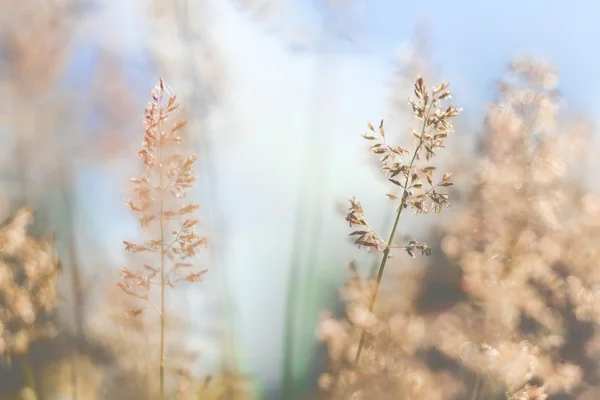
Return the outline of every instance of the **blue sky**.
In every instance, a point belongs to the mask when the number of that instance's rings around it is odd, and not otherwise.
[[[211,15],[212,31],[226,60],[227,98],[219,121],[214,122],[217,167],[220,184],[217,204],[227,217],[226,274],[236,301],[236,313],[245,362],[266,382],[276,386],[280,367],[281,325],[283,321],[285,291],[295,209],[302,198],[298,185],[306,152],[313,152],[315,145],[325,146],[328,157],[321,175],[325,181],[323,238],[339,241],[334,254],[322,247],[321,258],[333,261],[338,279],[343,275],[346,260],[358,254],[345,245],[345,224],[335,211],[335,201],[356,194],[370,210],[380,208],[382,185],[372,182],[373,171],[364,165],[364,147],[360,137],[366,122],[379,120],[387,111],[389,94],[384,84],[389,81],[398,46],[409,41],[416,23],[426,22],[430,30],[430,43],[437,74],[453,84],[456,101],[466,108],[465,118],[480,120],[484,104],[494,97],[494,84],[511,58],[526,53],[547,57],[561,70],[561,88],[570,104],[592,116],[600,103],[600,56],[595,52],[600,34],[600,3],[585,1],[532,0],[495,2],[457,1],[408,2],[373,0],[361,0],[343,15],[342,21],[352,23],[350,31],[360,40],[357,52],[335,51],[321,59],[320,75],[315,75],[316,57],[306,52],[290,51],[288,38],[303,30],[316,36],[315,1],[283,2],[282,11],[272,31],[236,11],[228,1],[217,2]],[[139,1],[103,3],[108,7],[87,23],[80,36],[81,53],[75,59],[74,71],[85,72],[95,45],[121,56],[143,108],[147,93],[157,80],[145,52],[148,23]],[[85,172],[80,189],[81,213],[102,234],[101,245],[116,267],[125,261],[120,242],[123,235],[136,235],[137,227],[120,200],[126,196],[126,181],[121,184],[123,168],[135,173],[135,164],[121,161]],[[198,314],[211,296],[190,293],[190,313]],[[317,128],[319,143],[307,144]],[[135,138],[136,131],[123,133]],[[323,86],[315,99],[317,85]],[[331,29],[338,26],[328,20]],[[473,132],[459,132],[467,137]],[[315,102],[320,110],[314,113]]]
[[[600,14],[600,3],[592,1],[531,0],[525,1],[480,2],[467,0],[445,1],[434,0],[425,2],[369,0],[356,2],[352,19],[358,23],[358,30],[367,37],[369,57],[389,60],[399,44],[409,38],[416,22],[425,22],[429,27],[435,63],[441,75],[451,81],[461,92],[465,89],[477,100],[481,98],[489,99],[493,92],[492,82],[499,77],[508,61],[519,54],[528,53],[548,57],[560,70],[563,84],[561,86],[572,105],[591,111],[595,109],[600,100],[596,75],[600,68],[600,57],[594,50],[600,34],[597,18]]]

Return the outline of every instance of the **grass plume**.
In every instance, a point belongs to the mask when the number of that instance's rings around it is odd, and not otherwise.
[[[154,310],[160,318],[160,345],[159,384],[160,398],[165,399],[165,309],[167,288],[173,288],[180,282],[198,282],[207,270],[194,270],[192,260],[197,254],[199,247],[206,244],[206,238],[197,234],[195,228],[199,220],[186,218],[199,208],[194,204],[172,204],[185,197],[186,192],[196,180],[193,164],[196,159],[194,155],[185,157],[173,148],[184,142],[179,132],[187,123],[180,120],[171,123],[172,116],[179,106],[176,102],[176,96],[170,95],[164,105],[163,101],[165,89],[164,81],[160,79],[159,83],[151,92],[152,99],[145,112],[144,126],[145,130],[142,148],[138,154],[147,170],[142,176],[131,180],[134,186],[135,200],[125,200],[131,211],[139,214],[141,227],[147,232],[153,226],[159,225],[154,237],[141,244],[124,241],[127,250],[134,253],[149,252],[154,254],[159,265],[145,264],[135,272],[123,267],[121,271],[122,281],[117,284],[121,290],[145,303],[143,307],[129,310],[128,314],[134,318],[148,308]],[[152,285],[157,285],[159,289],[159,305],[155,305],[150,297]]]
[[[400,146],[393,147],[387,143],[382,119],[377,132],[371,124],[367,125],[371,132],[364,135],[365,140],[376,142],[370,146],[371,151],[380,156],[380,166],[392,184],[400,187],[402,191],[393,226],[386,242],[366,221],[362,207],[355,199],[350,199],[351,206],[346,219],[351,227],[359,225],[359,229],[349,234],[356,237],[355,243],[359,246],[365,246],[383,252],[377,275],[375,289],[369,304],[368,313],[372,313],[386,265],[389,258],[402,211],[409,207],[417,213],[427,213],[432,210],[440,212],[442,208],[449,205],[448,195],[439,191],[439,188],[453,185],[450,181],[451,173],[445,173],[439,181],[434,184],[433,173],[436,168],[430,165],[420,168],[416,168],[416,163],[424,154],[426,161],[432,159],[437,149],[442,148],[449,133],[453,132],[451,120],[462,111],[451,104],[444,110],[440,107],[443,100],[450,98],[451,94],[446,83],[434,88],[430,95],[422,78],[418,78],[413,86],[417,100],[408,99],[417,119],[422,121],[422,129],[412,133],[418,142],[412,152]],[[427,244],[412,240],[404,246],[405,252],[414,257],[416,251],[429,256],[430,250]],[[362,331],[354,363],[358,364],[367,334],[366,325]],[[398,200],[397,195],[387,194],[388,198],[394,201]],[[406,162],[405,155],[410,155],[410,161]],[[423,185],[423,177],[429,186]],[[399,181],[397,176],[405,179]]]

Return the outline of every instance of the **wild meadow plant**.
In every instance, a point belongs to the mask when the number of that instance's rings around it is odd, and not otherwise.
[[[361,281],[355,273],[341,291],[346,305],[346,319],[325,316],[318,332],[327,345],[330,360],[329,371],[321,376],[319,383],[325,398],[387,398],[391,395],[410,399],[441,400],[450,398],[477,399],[544,400],[550,398],[579,398],[586,390],[594,398],[600,350],[600,290],[600,199],[578,182],[575,168],[581,167],[589,128],[579,116],[573,118],[558,93],[558,73],[547,61],[524,56],[512,63],[506,78],[500,81],[498,98],[488,106],[477,159],[470,165],[473,181],[459,213],[438,230],[435,248],[442,247],[439,256],[423,269],[404,269],[381,295],[375,315],[365,312],[372,299],[372,288]],[[454,290],[461,295],[437,307],[423,306],[424,296],[431,296],[430,274],[443,274],[454,271],[441,290]],[[356,341],[366,328],[369,340],[359,364],[348,362],[357,355]],[[368,238],[374,248],[386,246]]]
[[[416,117],[422,122],[421,130],[412,132],[417,142],[412,152],[401,146],[392,146],[387,143],[382,119],[377,133],[372,125],[368,124],[369,132],[362,137],[375,143],[370,146],[371,151],[380,156],[380,167],[390,182],[402,189],[402,195],[387,194],[386,196],[393,201],[399,201],[393,226],[387,240],[383,239],[366,221],[362,207],[354,198],[350,199],[351,206],[346,219],[351,227],[358,225],[359,229],[349,234],[356,237],[355,243],[359,246],[365,246],[382,252],[382,257],[377,276],[374,291],[368,307],[368,314],[372,313],[386,265],[394,244],[394,239],[403,210],[410,208],[416,213],[426,214],[431,211],[440,212],[443,207],[449,206],[448,194],[441,192],[441,188],[451,186],[451,173],[445,173],[434,183],[433,175],[436,167],[429,165],[416,165],[424,157],[427,163],[435,156],[436,150],[444,147],[444,142],[453,131],[451,120],[462,111],[452,104],[443,110],[442,102],[452,96],[447,83],[435,87],[430,94],[422,78],[418,78],[413,86],[416,100],[408,99]],[[417,252],[423,255],[429,255],[431,251],[427,244],[413,240],[402,247],[413,258]],[[367,334],[366,324],[362,331],[354,362],[358,364]]]
[[[129,310],[128,315],[134,318],[147,309],[154,310],[160,319],[159,370],[159,392],[161,400],[165,398],[165,353],[166,291],[174,288],[179,282],[198,282],[206,271],[194,269],[193,259],[197,254],[200,247],[206,244],[207,238],[196,234],[195,227],[199,221],[185,218],[199,209],[197,204],[177,204],[196,181],[193,164],[196,159],[194,155],[186,157],[177,151],[177,145],[184,143],[179,131],[186,125],[186,121],[177,120],[172,122],[173,113],[180,107],[176,102],[176,96],[170,95],[163,105],[165,82],[161,79],[151,93],[152,102],[146,108],[144,124],[145,133],[142,148],[138,154],[146,169],[142,176],[131,180],[134,186],[134,200],[125,200],[131,211],[140,214],[139,220],[144,232],[153,229],[151,238],[140,244],[124,241],[126,250],[135,253],[149,252],[156,258],[134,272],[126,268],[121,269],[122,282],[117,283],[123,292],[140,300],[145,306]],[[158,306],[151,299],[152,287],[158,287]]]
[[[27,231],[33,220],[33,212],[27,208],[19,208],[0,228],[0,358],[9,362],[13,357],[19,359],[22,369],[25,386],[24,390],[30,392],[29,396],[39,397],[34,372],[29,356],[30,345],[35,341],[54,336],[56,331],[53,321],[58,300],[56,284],[61,272],[61,266],[51,240],[44,238],[33,238]]]
[[[582,152],[589,129],[580,117],[572,120],[558,91],[559,78],[556,69],[546,60],[523,56],[511,63],[505,78],[500,82],[498,99],[487,108],[486,123],[481,145],[482,153],[475,172],[475,185],[465,209],[442,237],[441,247],[451,261],[459,265],[462,273],[460,284],[468,299],[453,309],[453,318],[443,318],[438,326],[437,347],[444,356],[457,361],[475,376],[469,387],[473,397],[486,398],[503,393],[513,399],[544,399],[549,396],[572,396],[587,385],[586,376],[591,377],[591,356],[599,341],[598,274],[600,221],[598,217],[598,197],[587,192],[576,178],[575,169],[583,166]]]
[[[368,224],[361,204],[355,198],[350,199],[350,208],[346,218],[351,227],[357,227],[350,234],[356,245],[381,252],[381,258],[378,269],[373,271],[367,282],[360,279],[356,268],[352,264],[353,278],[341,294],[348,303],[346,320],[339,321],[331,316],[326,316],[319,325],[318,335],[327,345],[329,357],[329,371],[321,375],[319,382],[322,398],[332,399],[361,398],[382,398],[390,393],[412,395],[403,381],[399,386],[397,380],[385,378],[389,374],[397,376],[407,369],[394,369],[394,365],[383,365],[377,360],[378,354],[391,350],[393,342],[389,341],[383,348],[379,343],[382,332],[377,316],[373,313],[385,268],[393,249],[400,248],[414,258],[416,254],[431,255],[431,249],[427,244],[414,240],[398,245],[394,242],[403,210],[410,209],[416,214],[425,214],[432,211],[439,212],[449,205],[449,198],[444,189],[452,185],[450,172],[438,173],[431,162],[439,149],[443,148],[446,140],[453,131],[452,121],[462,110],[453,105],[442,106],[452,97],[446,82],[430,91],[421,77],[414,84],[415,99],[408,100],[420,128],[411,132],[415,140],[412,150],[389,144],[382,120],[377,129],[370,124],[364,138],[371,143],[370,150],[380,157],[379,164],[387,179],[400,190],[398,194],[387,194],[388,199],[397,203],[391,231],[385,239]],[[414,291],[408,284],[399,289],[395,286],[395,291],[405,291],[406,298],[411,298]],[[387,307],[385,303],[379,306]]]

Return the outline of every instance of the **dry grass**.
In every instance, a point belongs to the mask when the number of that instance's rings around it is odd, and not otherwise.
[[[456,153],[453,171],[464,171],[450,194],[454,176],[441,170],[437,152],[445,146],[460,108],[444,104],[451,98],[447,83],[430,89],[420,77],[414,84],[415,99],[408,102],[419,129],[402,120],[415,141],[409,147],[391,145],[390,120],[373,127],[364,135],[390,188],[386,200],[391,212],[384,233],[373,229],[360,202],[352,198],[346,218],[355,244],[373,251],[374,269],[363,279],[353,263],[350,278],[341,289],[344,317],[324,312],[317,333],[327,348],[328,368],[319,378],[319,399],[544,400],[598,398],[600,355],[600,199],[579,182],[583,156],[590,152],[589,127],[575,119],[558,94],[558,72],[547,62],[527,57],[514,61],[499,86],[497,99],[487,107],[477,161],[466,166],[459,162],[465,154]],[[69,156],[73,138],[39,135],[50,123],[62,126],[63,106],[42,101],[65,68],[69,47],[64,45],[74,25],[75,1],[58,0],[37,8],[13,3],[15,19],[0,18],[3,29],[0,46],[12,55],[4,64],[0,91],[13,101],[6,106],[7,122],[15,129],[16,154],[4,166],[17,181],[0,233],[0,398],[43,399],[58,395],[78,399],[255,399],[253,380],[236,372],[235,360],[224,361],[214,377],[195,371],[203,355],[192,351],[180,312],[169,304],[171,290],[181,283],[198,282],[207,271],[198,267],[197,255],[208,239],[196,233],[198,205],[183,201],[196,180],[194,155],[183,155],[186,122],[176,119],[179,105],[161,80],[151,93],[151,101],[144,115],[144,139],[139,155],[145,171],[132,181],[134,197],[126,202],[147,236],[142,242],[124,241],[125,249],[135,255],[139,268],[122,268],[118,289],[111,280],[109,289],[80,274],[75,247],[80,239],[72,219],[65,219],[67,249],[61,258],[70,268],[63,274],[57,255],[59,244],[34,233],[32,204],[54,185],[72,198]],[[223,68],[207,32],[193,25],[191,2],[166,6],[156,3],[155,34],[170,42],[180,40],[188,46],[161,47],[163,62],[176,54],[186,57],[167,64],[169,70],[206,83],[206,94],[190,96],[197,109],[223,99]],[[115,131],[127,121],[131,99],[115,77],[120,69],[115,63],[97,83]],[[449,205],[451,194],[454,215],[437,217],[441,224],[427,237],[414,238],[404,224],[409,209],[415,214],[438,212]],[[390,258],[397,253],[432,256],[419,259],[421,269],[404,268],[392,275]],[[242,6],[267,15],[277,15],[277,1],[237,1]],[[61,274],[72,281],[73,299],[59,295]],[[430,76],[426,63],[415,62],[406,74]],[[87,301],[91,290],[101,299],[94,309]],[[347,1],[324,1],[326,5],[341,8]],[[67,326],[75,310],[75,335]],[[36,184],[52,174],[52,182],[43,187]],[[22,31],[23,21],[33,21],[31,30]],[[111,92],[103,82],[114,79]],[[401,230],[410,240],[400,243]],[[98,150],[84,142],[90,154]]]
[[[426,269],[406,269],[383,290],[374,313],[370,314],[381,278],[362,281],[356,271],[341,293],[346,305],[346,318],[340,319],[325,313],[318,333],[327,345],[331,369],[319,379],[324,398],[388,398],[393,395],[411,399],[521,399],[574,398],[595,384],[598,367],[598,280],[600,201],[578,185],[571,170],[577,168],[587,127],[580,123],[571,124],[556,92],[558,79],[556,71],[543,60],[523,58],[512,63],[507,78],[501,82],[498,100],[487,108],[487,118],[478,161],[472,168],[475,183],[458,213],[437,236],[440,244],[432,246],[442,251]],[[391,248],[365,223],[360,205],[353,201],[348,220],[362,226],[357,244],[384,250]],[[366,343],[360,365],[350,360],[356,360],[361,341]],[[446,280],[441,287],[431,275],[447,276],[457,276]],[[439,292],[456,293],[452,301]],[[408,179],[402,188],[411,187]]]
[[[512,64],[510,77],[501,83],[499,99],[489,106],[479,160],[474,172],[476,182],[455,221],[442,229],[434,246],[415,240],[397,244],[399,222],[404,210],[411,209],[416,214],[439,212],[449,205],[450,172],[439,173],[431,162],[452,131],[452,120],[461,111],[453,105],[441,106],[450,96],[447,83],[428,91],[423,79],[416,80],[411,108],[422,129],[412,132],[415,142],[411,150],[388,142],[383,122],[376,128],[369,124],[365,138],[379,159],[379,167],[396,192],[385,195],[396,205],[392,229],[384,236],[372,229],[359,202],[352,198],[346,220],[354,230],[350,235],[358,246],[373,250],[380,257],[377,273],[362,280],[356,268],[341,294],[348,307],[345,320],[324,313],[318,334],[327,344],[330,364],[319,380],[322,398],[387,398],[391,395],[414,399],[446,399],[450,397],[470,399],[545,399],[558,394],[576,394],[591,386],[597,365],[598,288],[600,279],[594,265],[599,260],[600,200],[580,188],[569,173],[569,165],[576,165],[585,126],[564,124],[556,91],[556,73],[548,64],[525,58]],[[151,93],[152,100],[145,113],[143,146],[139,154],[146,171],[133,181],[135,198],[126,202],[150,237],[141,244],[125,241],[126,250],[143,256],[141,269],[123,269],[119,288],[129,296],[99,310],[104,313],[88,335],[113,357],[110,365],[93,382],[100,396],[115,398],[250,398],[251,384],[244,376],[200,377],[192,371],[196,360],[186,347],[177,313],[167,308],[167,291],[182,282],[197,282],[207,270],[196,270],[194,259],[206,239],[194,232],[199,220],[188,218],[199,206],[180,202],[196,179],[193,168],[194,156],[185,157],[176,150],[184,142],[180,132],[186,122],[173,119],[178,107],[175,96],[167,96],[163,80]],[[2,299],[12,299],[1,306],[3,356],[27,355],[28,344],[53,331],[48,329],[57,298],[56,285],[59,269],[50,241],[32,238],[26,233],[33,214],[22,208],[0,230],[2,263],[8,273],[1,282]],[[382,286],[384,272],[393,250],[401,250],[411,256],[436,254],[431,263],[446,263],[445,268],[458,270],[460,279],[450,282],[462,296],[437,308],[425,308],[419,303],[430,288],[431,269],[406,270]],[[23,362],[27,389],[20,396],[40,398],[32,369]],[[158,325],[145,310],[155,311],[159,318]]]
[[[29,357],[30,344],[45,337],[51,337],[56,333],[52,321],[58,297],[56,283],[60,273],[60,264],[49,239],[38,239],[29,235],[28,228],[34,216],[29,209],[21,208],[0,227],[0,357],[7,361],[17,356],[22,367],[25,384],[34,395],[37,391],[35,375]]]
[[[142,301],[146,306],[129,310],[129,315],[134,318],[147,309],[154,310],[160,319],[159,364],[159,391],[161,400],[165,395],[165,356],[166,290],[174,287],[181,282],[198,282],[206,270],[194,271],[194,259],[200,247],[206,244],[206,238],[198,235],[194,228],[200,221],[193,219],[183,219],[197,210],[199,206],[192,204],[172,205],[172,200],[181,200],[196,179],[193,167],[196,156],[185,157],[174,150],[174,146],[184,142],[178,131],[186,125],[185,121],[171,121],[173,114],[179,108],[174,95],[169,96],[167,102],[163,104],[165,85],[162,78],[151,94],[152,101],[146,110],[144,124],[145,132],[143,144],[139,156],[147,170],[139,179],[133,178],[135,200],[125,201],[132,211],[140,214],[140,225],[146,232],[154,225],[158,225],[156,235],[140,244],[124,241],[127,250],[136,253],[148,252],[154,254],[157,259],[133,272],[126,268],[121,269],[122,281],[118,285],[123,292]],[[159,296],[158,307],[153,303],[151,297],[151,289],[153,285],[158,286]]]
[[[422,78],[418,78],[414,86],[414,92],[417,100],[409,100],[416,117],[422,122],[420,131],[414,131],[413,135],[416,139],[414,150],[410,151],[400,146],[391,146],[387,143],[382,120],[379,126],[378,136],[372,124],[368,125],[370,133],[364,135],[365,139],[373,143],[370,148],[372,152],[380,156],[381,169],[386,175],[391,183],[403,189],[399,199],[394,193],[385,195],[394,202],[400,199],[395,218],[389,237],[386,241],[370,227],[365,218],[362,207],[355,199],[350,200],[351,207],[346,219],[351,227],[356,226],[361,227],[350,234],[357,237],[355,243],[359,246],[365,246],[382,252],[382,258],[377,275],[375,288],[367,312],[361,311],[364,316],[363,327],[354,362],[358,364],[367,333],[367,321],[373,310],[387,261],[390,255],[401,214],[405,209],[410,208],[416,213],[440,212],[442,208],[449,205],[447,193],[440,192],[440,188],[451,186],[450,173],[444,173],[434,185],[433,174],[436,168],[428,164],[438,149],[442,148],[447,137],[452,131],[451,119],[458,115],[460,110],[451,104],[445,109],[441,108],[443,100],[450,98],[451,94],[446,83],[434,88],[430,95]],[[418,251],[423,255],[430,255],[430,249],[426,244],[413,240],[403,246],[404,250],[413,258]],[[417,166],[417,162],[424,157],[427,164]]]

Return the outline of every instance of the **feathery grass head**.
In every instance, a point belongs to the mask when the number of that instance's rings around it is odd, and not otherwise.
[[[166,316],[165,305],[166,287],[173,288],[180,282],[198,282],[206,270],[199,271],[194,269],[193,259],[201,246],[206,244],[206,238],[197,234],[195,228],[199,221],[189,217],[198,209],[198,205],[180,202],[196,180],[193,164],[196,159],[194,155],[186,157],[177,151],[177,146],[184,143],[180,131],[188,122],[180,120],[171,121],[179,106],[176,102],[176,97],[172,95],[163,103],[165,88],[164,80],[160,79],[159,83],[151,92],[151,101],[145,111],[143,145],[138,154],[147,169],[142,176],[131,180],[134,185],[134,200],[125,200],[131,211],[138,213],[141,227],[146,231],[158,224],[158,231],[154,237],[140,244],[124,241],[127,250],[136,253],[149,253],[156,255],[156,263],[145,264],[135,272],[123,267],[121,271],[122,282],[118,282],[118,287],[127,294],[144,301],[146,306],[128,311],[129,316],[135,317],[148,308],[153,309],[160,318],[160,371],[159,390],[161,400],[165,395],[165,334]],[[159,287],[159,306],[155,306],[150,298],[151,286]]]
[[[367,316],[372,313],[386,265],[394,240],[400,217],[404,209],[410,208],[416,213],[427,213],[432,210],[440,212],[442,208],[449,205],[448,194],[440,192],[440,188],[451,186],[450,173],[445,173],[434,185],[433,172],[436,168],[428,164],[438,149],[443,148],[448,135],[453,132],[451,120],[462,111],[452,104],[443,109],[442,103],[452,95],[448,89],[449,83],[444,83],[429,92],[420,76],[413,85],[416,100],[408,99],[417,120],[421,122],[421,130],[411,132],[416,140],[415,148],[412,152],[400,146],[392,146],[387,143],[383,122],[379,124],[378,133],[369,122],[368,127],[370,133],[362,135],[366,140],[375,142],[370,148],[372,152],[380,156],[380,167],[389,181],[403,190],[401,195],[392,229],[387,242],[369,225],[365,219],[362,206],[354,198],[350,199],[351,206],[346,218],[351,228],[354,224],[361,227],[353,232],[349,236],[357,236],[355,244],[383,252],[372,297],[369,303]],[[413,258],[418,251],[423,255],[431,255],[431,250],[427,244],[412,240],[402,248]],[[367,328],[363,328],[355,358],[355,364],[358,364],[363,346],[366,340]],[[394,194],[386,194],[393,201],[397,201],[399,197]],[[418,166],[418,161],[422,162],[423,154],[427,164]]]
[[[441,212],[442,208],[449,206],[448,194],[444,193],[441,189],[452,185],[451,174],[447,172],[437,179],[433,178],[436,167],[430,165],[429,161],[435,156],[436,151],[444,147],[445,141],[453,131],[452,120],[462,110],[451,104],[444,108],[441,104],[452,96],[446,82],[429,92],[422,78],[418,78],[413,86],[416,99],[408,99],[416,118],[421,122],[421,131],[413,131],[412,134],[416,140],[415,149],[411,151],[399,145],[394,146],[387,143],[383,119],[376,130],[369,122],[368,127],[370,132],[363,135],[365,139],[373,143],[369,149],[379,157],[380,167],[389,182],[401,188],[404,193],[399,197],[392,193],[385,195],[392,201],[399,201],[397,212],[410,207],[415,213]],[[350,208],[346,219],[351,226],[356,225],[361,227],[349,235],[358,237],[355,242],[359,247],[364,246],[382,251],[391,246],[391,242],[386,244],[382,237],[370,227],[364,216],[362,206],[353,197],[350,201]],[[426,244],[412,241],[403,248],[413,257],[416,250],[428,255],[430,251]]]
[[[172,95],[163,104],[165,85],[162,78],[157,86],[153,89],[151,95],[152,101],[146,109],[144,123],[145,132],[142,147],[138,154],[146,168],[142,176],[130,180],[134,185],[134,200],[125,200],[131,211],[139,214],[140,225],[147,232],[151,224],[156,223],[170,233],[170,238],[150,239],[141,244],[124,241],[127,250],[134,253],[149,252],[163,255],[170,264],[170,268],[161,277],[160,268],[147,264],[138,272],[133,272],[126,268],[120,270],[123,281],[118,285],[125,293],[148,301],[151,284],[156,283],[172,287],[182,281],[197,282],[205,271],[192,271],[193,264],[189,261],[197,254],[199,247],[206,244],[206,238],[197,234],[195,230],[199,220],[184,218],[198,210],[198,206],[194,204],[184,204],[171,208],[166,207],[175,200],[185,198],[186,192],[196,180],[193,163],[197,158],[193,155],[186,157],[176,151],[176,146],[185,142],[179,132],[188,122],[181,120],[171,121],[179,106],[176,102],[176,96]],[[138,315],[143,309],[130,310],[131,315]],[[173,230],[168,229],[178,224],[177,228]]]

